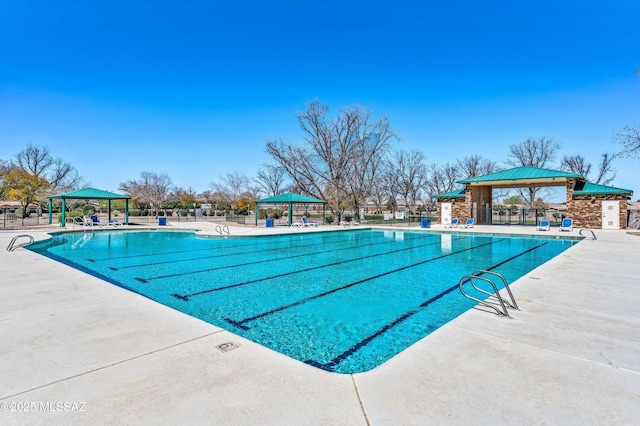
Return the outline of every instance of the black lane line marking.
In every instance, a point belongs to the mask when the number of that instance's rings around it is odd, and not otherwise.
[[[235,326],[244,330],[248,330],[250,328],[244,325],[246,323],[305,303],[354,286],[366,282],[388,275],[444,258],[450,256],[479,248],[485,246],[497,243],[506,239],[500,239],[498,240],[486,243],[443,255],[416,263],[398,268],[394,270],[379,274],[321,293],[316,295],[305,298],[293,303],[279,307],[245,319],[237,321],[229,318],[225,318],[225,321]]]
[[[351,250],[357,248],[364,247],[361,245],[345,247],[332,250],[322,250],[314,252],[309,252],[296,255],[287,255],[277,258],[263,259],[255,261],[238,264],[218,266],[219,267],[210,268],[199,270],[178,273],[159,276],[146,278],[137,277],[133,279],[143,283],[147,283],[152,280],[162,279],[180,276],[190,275],[215,271],[218,270],[246,266],[279,261],[303,257],[307,257],[312,255],[324,253],[331,253],[340,251]],[[383,241],[373,244],[367,244],[367,246],[386,244],[390,241]],[[427,239],[430,237],[425,237],[421,239]],[[419,240],[417,238],[413,240]]]
[[[165,255],[204,251],[213,250],[231,249],[247,245],[243,242],[243,243],[220,247],[211,248],[170,251],[164,251],[160,253],[149,253],[105,258],[93,259],[86,259],[92,262],[106,261],[111,260],[155,256],[159,254]],[[277,248],[279,244],[284,241],[279,240],[274,243],[273,241],[266,242],[256,245],[268,245],[273,246],[270,248]],[[346,241],[349,239],[340,239],[342,240],[328,241],[329,242],[339,242]],[[293,236],[300,236],[306,234],[290,234]],[[373,238],[379,236],[369,236],[365,238]],[[322,243],[313,243],[312,245],[324,244]],[[350,231],[356,236],[355,231]],[[289,241],[295,241],[292,237]],[[349,230],[344,232],[350,232]],[[305,235],[311,235],[310,233]]]
[[[184,295],[174,293],[172,296],[185,301],[189,301],[191,297],[223,290],[254,283],[283,277],[315,270],[334,266],[380,256],[384,256],[408,250],[425,247],[431,245],[440,244],[440,240],[436,242],[410,247],[398,250],[394,250],[341,261],[331,263],[327,264],[279,274],[262,278],[258,278],[243,282],[201,291]],[[466,239],[466,235],[455,239],[455,241]],[[377,243],[372,245],[383,244],[381,243]]]
[[[458,288],[458,283],[423,303],[416,309],[414,309],[402,315],[379,329],[374,333],[355,344],[345,351],[327,363],[323,363],[313,360],[307,360],[305,363],[327,371],[333,372],[336,366],[353,354],[390,329],[403,322],[420,311],[421,309],[426,307]],[[523,255],[550,243],[546,242],[509,258],[486,269],[490,271],[499,267]]]
[[[255,254],[265,252],[269,252],[275,249],[290,250],[290,249],[307,248],[315,246],[321,246],[330,243],[338,243],[354,241],[350,239],[337,239],[318,243],[287,246],[272,246],[265,247],[259,250],[240,251],[238,252],[217,254],[185,259],[177,259],[141,264],[131,265],[119,267],[115,267],[109,266],[108,268],[115,271],[132,268],[155,266],[163,264],[173,264],[181,262],[186,262],[196,260],[208,259],[213,257],[217,258],[233,256],[241,256],[249,254]],[[353,242],[360,242],[379,238],[380,236],[371,235],[367,237],[356,240]],[[217,250],[221,248],[214,248],[212,249],[201,249],[200,252]],[[232,246],[235,247],[243,247],[247,245],[239,246]]]

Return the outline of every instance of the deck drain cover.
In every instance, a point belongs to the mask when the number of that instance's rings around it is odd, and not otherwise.
[[[535,280],[539,280],[542,278],[536,277],[530,276],[532,277],[528,277],[531,279]]]
[[[226,352],[235,349],[239,347],[239,345],[232,342],[226,342],[215,347],[217,348],[223,352]]]

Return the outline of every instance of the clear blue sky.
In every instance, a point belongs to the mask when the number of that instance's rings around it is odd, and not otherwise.
[[[327,102],[336,111],[343,106],[358,103],[368,106],[376,116],[387,115],[403,139],[400,148],[422,150],[432,163],[442,163],[475,154],[500,162],[507,157],[509,145],[531,137],[551,136],[563,144],[562,154],[581,154],[595,165],[603,152],[617,153],[622,146],[613,143],[613,135],[625,126],[640,124],[640,78],[633,75],[640,66],[640,1],[442,1],[199,1],[0,1],[0,159],[8,160],[30,143],[48,147],[54,155],[72,163],[94,187],[115,191],[123,180],[137,179],[141,171],[168,172],[174,184],[201,192],[219,176],[237,170],[253,178],[260,165],[271,161],[264,149],[264,139],[281,137],[291,142],[302,138],[294,115],[314,98]],[[614,163],[619,175],[612,185],[634,190],[634,199],[640,198],[640,160],[619,159]]]

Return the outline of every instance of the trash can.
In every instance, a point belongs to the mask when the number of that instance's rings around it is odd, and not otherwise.
[[[159,217],[158,220],[158,226],[166,226],[166,217]]]
[[[271,228],[274,227],[273,220],[273,218],[267,218],[266,221],[266,226],[267,228]]]
[[[430,228],[430,219],[426,218],[423,218],[421,221],[421,228]]]

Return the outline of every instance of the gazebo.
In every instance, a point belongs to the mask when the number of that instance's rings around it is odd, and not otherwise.
[[[130,196],[117,194],[111,192],[90,188],[83,189],[49,196],[48,197],[49,224],[52,224],[52,203],[53,199],[62,199],[61,216],[61,227],[65,227],[66,217],[66,200],[69,199],[104,200],[108,200],[108,219],[111,220],[111,200],[125,200],[125,224],[128,224],[128,209]]]
[[[287,204],[288,208],[288,217],[287,224],[290,228],[292,224],[292,204],[323,204],[323,219],[322,223],[325,223],[326,207],[327,201],[290,192],[272,197],[259,200],[255,202],[255,225],[258,225],[259,204],[276,204],[280,205]]]

